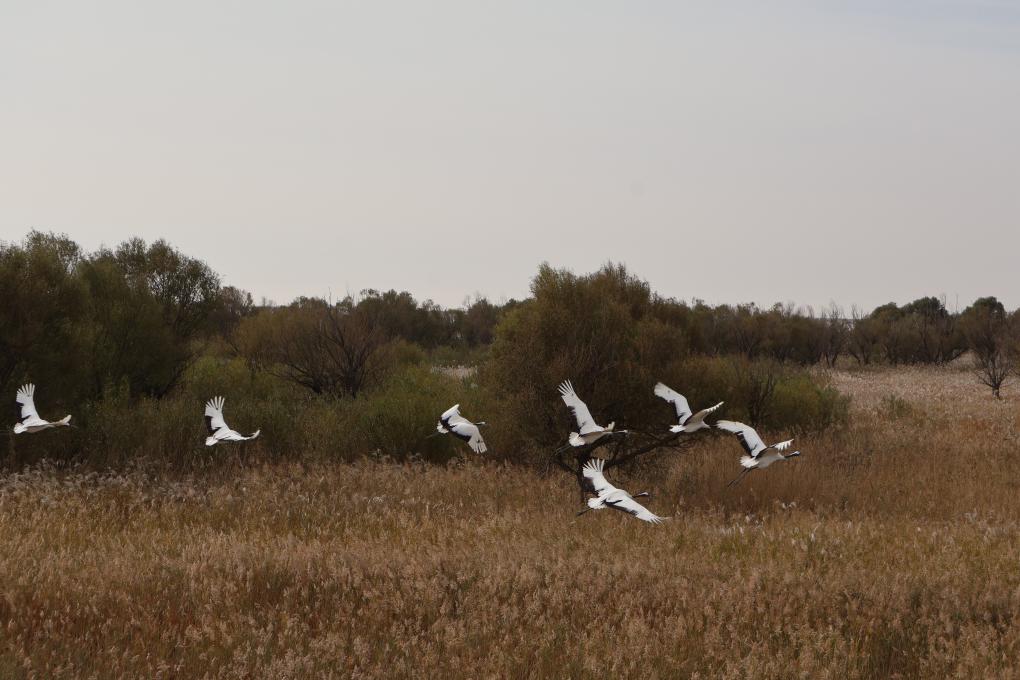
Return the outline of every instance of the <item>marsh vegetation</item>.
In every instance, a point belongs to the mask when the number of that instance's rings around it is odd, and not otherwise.
[[[987,297],[956,315],[934,297],[865,313],[719,305],[662,298],[625,268],[611,264],[587,276],[542,266],[526,300],[495,304],[480,299],[452,311],[401,293],[369,291],[338,301],[304,298],[287,305],[258,304],[167,244],[134,242],[88,254],[64,237],[35,233],[19,244],[0,244],[0,388],[35,381],[40,409],[74,413],[75,429],[4,438],[0,501],[0,678],[592,677],[1008,677],[1020,650],[1020,541],[1018,396],[1013,384],[1017,316]],[[726,490],[741,452],[729,436],[701,433],[683,448],[664,447],[612,471],[622,487],[651,490],[650,510],[673,519],[653,528],[611,511],[574,516],[581,507],[575,477],[558,473],[552,454],[572,427],[555,385],[570,377],[594,411],[641,437],[666,431],[675,414],[651,389],[661,379],[701,405],[725,401],[725,417],[751,422],[765,433],[795,436],[803,456]],[[438,415],[455,402],[490,424],[485,457],[433,433]],[[233,448],[204,448],[202,404],[214,394],[227,395],[232,425],[262,436]]]

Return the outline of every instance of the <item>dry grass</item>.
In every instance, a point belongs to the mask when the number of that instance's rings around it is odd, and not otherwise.
[[[1020,524],[1017,395],[996,404],[966,373],[904,370],[836,375],[837,384],[855,395],[853,425],[845,432],[804,439],[802,459],[753,475],[731,493],[721,488],[737,471],[734,442],[709,438],[696,451],[633,471],[619,480],[633,490],[652,489],[651,508],[676,518],[657,528],[609,511],[574,518],[580,503],[570,479],[477,462],[446,468],[369,463],[308,467],[279,465],[229,471],[198,479],[149,478],[141,473],[103,476],[36,469],[0,481],[0,677],[194,677],[253,678],[355,677],[588,678],[758,677],[762,678],[1013,677],[1020,652]]]

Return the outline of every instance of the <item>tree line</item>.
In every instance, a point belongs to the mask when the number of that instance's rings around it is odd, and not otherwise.
[[[182,253],[163,240],[148,244],[137,238],[89,254],[67,236],[32,232],[21,243],[0,243],[0,385],[8,386],[28,374],[85,398],[97,398],[108,385],[126,384],[131,393],[159,397],[171,392],[195,358],[211,346],[225,345],[255,368],[272,371],[318,394],[357,396],[393,357],[431,351],[461,361],[468,351],[491,346],[500,320],[521,303],[515,300],[499,305],[480,297],[460,309],[443,308],[430,300],[419,302],[408,292],[368,290],[336,301],[304,296],[287,305],[255,304],[250,294],[225,284],[206,263]],[[925,297],[901,306],[891,302],[866,313],[833,306],[820,312],[783,303],[764,309],[752,304],[714,306],[662,297],[644,287],[639,292],[626,291],[628,272],[609,264],[602,273],[616,272],[616,294],[630,295],[631,316],[646,315],[669,335],[673,355],[740,356],[809,366],[851,360],[859,364],[946,364],[970,351],[996,390],[1012,372],[1017,351],[1018,311],[1009,312],[995,297],[982,297],[958,314],[950,312],[941,298]],[[544,265],[533,285],[539,289],[559,273]],[[611,294],[589,302],[595,320]]]
[[[569,376],[594,409],[616,416],[622,428],[654,430],[662,413],[649,388],[660,379],[681,386],[697,402],[727,401],[727,414],[758,425],[797,429],[821,427],[845,417],[845,405],[820,375],[803,369],[819,364],[945,364],[969,353],[981,377],[997,393],[1016,366],[1018,318],[993,297],[981,298],[960,313],[948,312],[943,301],[929,296],[902,306],[888,303],[868,313],[831,307],[819,313],[793,306],[711,305],[660,296],[625,267],[611,264],[584,276],[544,264],[533,279],[528,299],[497,304],[479,297],[458,308],[445,308],[406,292],[369,290],[337,300],[305,296],[285,305],[257,304],[249,293],[225,284],[210,266],[161,240],[149,243],[136,239],[88,253],[67,236],[32,231],[20,242],[0,242],[0,389],[10,396],[22,382],[40,383],[54,406],[144,402],[148,409],[182,396],[207,398],[227,376],[247,375],[245,392],[259,393],[266,404],[340,403],[352,415],[348,426],[366,428],[356,446],[403,453],[435,446],[414,438],[448,399],[464,394],[504,417],[491,436],[505,449],[540,449],[559,440],[567,420],[552,388]],[[436,367],[471,366],[467,380],[455,385]],[[417,420],[395,427],[387,410],[413,414]],[[284,412],[264,412],[284,423]],[[395,441],[393,430],[406,432],[405,440]]]

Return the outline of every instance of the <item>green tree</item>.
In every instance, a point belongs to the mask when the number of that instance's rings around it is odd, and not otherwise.
[[[531,285],[532,297],[507,313],[497,326],[490,361],[483,369],[483,380],[499,395],[508,421],[514,423],[518,440],[545,447],[561,442],[574,426],[555,389],[562,380],[570,379],[598,419],[635,430],[650,428],[653,422],[660,426],[664,416],[650,389],[668,362],[675,360],[687,345],[683,331],[654,317],[656,304],[648,284],[630,274],[624,266],[609,264],[593,274],[581,276],[543,264]]]
[[[20,244],[0,243],[0,367],[0,385],[6,394],[18,383],[30,380],[47,386],[49,395],[55,400],[61,393],[67,400],[74,396],[84,367],[78,354],[81,342],[80,324],[88,309],[88,292],[79,277],[82,254],[80,248],[66,236],[32,231]]]
[[[203,262],[184,255],[162,240],[149,245],[137,238],[123,243],[114,251],[100,250],[81,264],[81,275],[91,294],[87,333],[92,392],[97,394],[109,385],[127,384],[132,394],[162,397],[175,387],[201,350],[200,343],[214,331],[213,320],[224,304],[218,276]]]

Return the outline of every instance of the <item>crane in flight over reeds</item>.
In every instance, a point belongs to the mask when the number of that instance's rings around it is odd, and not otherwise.
[[[578,426],[578,431],[570,433],[568,440],[572,446],[579,447],[592,444],[604,437],[613,434],[615,423],[611,422],[605,428],[596,423],[588,407],[577,395],[570,380],[567,380],[560,384],[558,389],[565,404],[571,409]],[[621,434],[627,431],[620,431]]]
[[[56,427],[70,427],[71,415],[67,415],[63,419],[51,422],[41,418],[38,413],[34,401],[35,385],[30,383],[22,386],[16,393],[16,402],[20,405],[19,414],[19,422],[14,425],[13,430],[15,434],[28,433],[33,433]]]
[[[767,446],[754,429],[743,423],[725,420],[721,420],[716,423],[717,428],[730,432],[736,435],[746,453],[740,460],[743,469],[741,473],[726,486],[731,486],[739,482],[745,475],[753,470],[763,470],[776,462],[801,455],[800,451],[795,451],[784,455],[784,451],[792,445],[792,439]]]
[[[635,496],[609,483],[603,474],[604,460],[597,458],[591,458],[582,468],[583,476],[590,481],[596,495],[587,501],[588,508],[578,513],[580,515],[592,510],[611,508],[628,513],[644,521],[655,524],[660,523],[667,518],[657,516],[635,500]],[[647,491],[636,494],[636,497],[647,497],[651,494]]]
[[[231,441],[247,441],[257,438],[261,430],[257,430],[247,437],[229,427],[224,420],[223,411],[225,400],[221,395],[207,401],[205,408],[205,417],[209,435],[205,441],[205,446],[212,446],[220,442]]]
[[[678,423],[669,429],[674,433],[692,433],[702,429],[708,429],[713,427],[704,421],[707,416],[721,407],[724,402],[720,402],[714,406],[703,409],[696,413],[692,412],[687,399],[681,394],[673,390],[661,382],[654,386],[654,393],[672,405],[676,412]]]
[[[484,454],[488,449],[481,435],[479,427],[487,424],[483,421],[474,423],[461,416],[459,409],[459,403],[450,408],[441,415],[437,428],[439,434],[451,434],[468,443],[469,447],[476,453]]]

